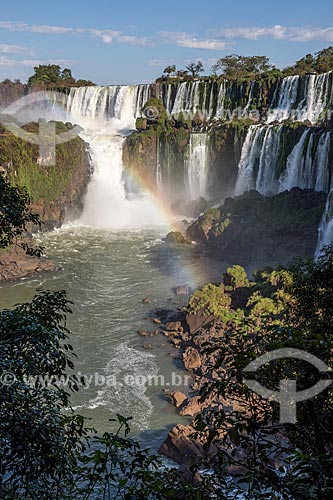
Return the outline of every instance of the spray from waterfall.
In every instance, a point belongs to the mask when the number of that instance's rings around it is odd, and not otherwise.
[[[123,228],[162,223],[162,218],[148,192],[141,192],[140,196],[130,197],[125,188],[124,168],[122,158],[123,143],[127,135],[135,130],[135,118],[141,115],[141,111],[150,94],[150,86],[145,85],[134,87],[127,86],[89,87],[71,89],[67,104],[68,120],[79,124],[83,129],[81,136],[87,143],[93,169],[93,175],[87,191],[82,215],[78,223],[105,228]]]

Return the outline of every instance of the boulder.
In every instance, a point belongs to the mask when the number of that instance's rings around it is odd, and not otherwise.
[[[199,309],[196,313],[187,314],[186,316],[186,320],[188,327],[190,333],[193,334],[195,333],[201,328],[216,320],[216,317],[212,315],[207,315],[206,311],[202,308],[203,309]]]
[[[141,336],[146,336],[148,335],[147,331],[140,329],[142,330],[138,330],[137,333]]]
[[[187,241],[183,234],[181,232],[177,231],[170,231],[166,236],[165,241],[169,243],[178,243],[183,244],[187,243]]]
[[[177,296],[182,295],[190,295],[192,292],[192,290],[189,284],[186,284],[182,285],[178,285],[172,288],[173,291]]]
[[[182,329],[182,325],[181,321],[171,321],[166,323],[165,328],[168,331],[177,331],[181,329]]]
[[[161,445],[159,449],[159,453],[173,460],[180,465],[195,462],[198,458],[203,456],[203,446],[199,443],[190,439],[191,434],[195,432],[193,427],[179,424],[171,429],[166,439]]]
[[[168,398],[170,402],[176,406],[177,408],[181,406],[187,398],[187,396],[183,393],[179,391],[175,391],[171,393],[170,392],[169,398]]]
[[[191,347],[187,347],[182,356],[182,357],[184,364],[186,370],[196,370],[201,367],[202,362],[200,354],[195,348]]]
[[[181,409],[180,408],[179,414],[183,416],[193,416],[200,412],[202,408],[202,404],[200,402],[200,396],[194,396],[186,403],[185,403]]]

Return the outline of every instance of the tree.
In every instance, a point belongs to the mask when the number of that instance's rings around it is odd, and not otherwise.
[[[298,74],[303,75],[309,73],[322,73],[327,72],[333,70],[333,47],[331,46],[317,52],[314,54],[308,54],[302,58],[297,61],[294,66],[289,67],[284,70],[287,74]]]
[[[94,86],[96,85],[93,81],[89,80],[82,79],[78,79],[77,81],[76,79],[76,86]]]
[[[250,75],[258,75],[274,69],[274,66],[269,63],[269,59],[265,56],[242,56],[234,54],[219,59],[212,67],[212,72],[218,74],[218,73],[223,74],[224,77],[232,79],[238,78]]]
[[[186,66],[186,70],[191,73],[191,75],[195,78],[199,77],[200,73],[201,73],[205,70],[204,69],[202,61],[198,60],[200,61],[190,63]]]
[[[217,484],[221,485],[230,467],[242,468],[241,482],[232,485],[234,498],[245,497],[251,500],[271,498],[329,500],[333,493],[332,469],[333,465],[333,394],[328,389],[297,404],[297,423],[279,423],[279,406],[270,399],[262,398],[249,388],[244,379],[244,370],[250,362],[269,352],[283,348],[295,348],[315,356],[331,367],[333,362],[332,341],[333,313],[333,248],[325,247],[317,261],[297,259],[286,269],[261,274],[258,281],[239,289],[230,291],[233,306],[238,305],[233,320],[220,326],[220,334],[206,343],[206,355],[215,360],[211,367],[214,377],[205,369],[206,384],[201,391],[201,404],[209,397],[209,406],[196,417],[197,439],[204,441],[207,451],[212,445],[212,460],[204,465],[213,470]],[[313,386],[318,380],[318,372],[311,364],[294,359],[281,359],[272,363],[268,363],[249,378],[254,378],[264,387],[276,390],[281,379],[297,379],[297,392]],[[279,462],[283,464],[282,470],[275,465]],[[215,376],[219,369],[221,376]]]
[[[41,225],[40,217],[30,209],[30,205],[31,201],[26,189],[22,187],[12,186],[8,180],[0,173],[0,248],[6,248],[11,244],[25,232],[28,224]],[[28,253],[32,250],[27,247]]]
[[[71,70],[67,68],[66,68],[62,70],[61,75],[61,80],[65,81],[67,83],[75,83],[75,79],[73,78]]]
[[[53,64],[49,64],[47,65],[41,65],[34,67],[35,74],[28,79],[28,85],[45,84],[58,84],[61,79],[61,66]]]
[[[168,76],[172,75],[170,74],[175,74],[176,72],[176,66],[174,65],[170,65],[166,67],[163,72],[165,74]]]
[[[178,70],[176,74],[177,77],[182,79],[186,77],[188,75],[188,71],[184,70]]]
[[[76,81],[72,74],[71,69],[67,68],[62,69],[59,65],[50,64],[46,65],[41,65],[34,67],[34,73],[28,80],[28,86],[41,85],[49,87],[60,86],[70,86],[74,85],[79,86],[86,86],[95,85],[92,81],[88,80],[84,80],[80,79]]]

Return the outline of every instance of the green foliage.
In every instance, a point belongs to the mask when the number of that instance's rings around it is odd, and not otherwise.
[[[10,245],[14,240],[22,235],[26,229],[27,224],[31,224],[40,225],[40,219],[38,215],[31,211],[29,207],[30,203],[30,198],[25,188],[23,187],[12,186],[4,176],[0,173],[0,248],[4,248]],[[25,250],[30,251],[29,246]]]
[[[215,207],[211,207],[205,212],[201,219],[204,226],[207,225],[209,225],[220,218],[220,212],[219,208]]]
[[[98,498],[106,500],[120,499],[157,500],[185,497],[191,500],[208,500],[213,486],[209,478],[196,486],[185,479],[176,469],[164,468],[161,459],[146,449],[141,448],[138,442],[129,437],[129,419],[119,415],[110,421],[119,425],[116,432],[106,432],[99,437],[94,430],[87,427],[84,417],[73,412],[70,405],[70,394],[84,386],[84,380],[70,374],[74,367],[73,362],[74,355],[72,347],[67,341],[66,317],[71,311],[69,302],[64,291],[52,292],[40,290],[30,303],[18,305],[13,310],[0,311],[0,372],[2,379],[0,398],[0,497],[4,500],[25,499],[92,500]]]
[[[230,310],[231,300],[230,296],[225,293],[224,285],[216,285],[209,283],[192,294],[189,300],[187,311],[189,314],[194,314],[204,308],[205,315],[213,315],[225,321],[229,320],[231,318],[229,310]]]
[[[170,65],[166,67],[163,72],[165,74],[168,76],[172,75],[170,74],[175,74],[176,72],[176,66],[174,65]]]
[[[181,232],[177,231],[172,231],[167,234],[165,239],[167,242],[174,243],[178,243],[183,244],[187,242],[187,241]]]
[[[186,70],[178,70],[176,74],[178,78],[182,80],[183,79],[187,77],[188,73]]]
[[[186,70],[191,74],[193,78],[198,78],[200,74],[201,73],[205,70],[204,69],[202,61],[198,60],[200,61],[190,63],[186,66]]]
[[[157,98],[149,98],[143,108],[143,113],[151,124],[158,125],[163,127],[167,124],[168,118],[167,113],[164,107],[161,99]]]
[[[135,125],[137,130],[140,131],[146,130],[147,126],[147,119],[142,117],[138,117],[136,120],[136,125]]]
[[[249,75],[253,76],[263,74],[275,68],[269,63],[269,59],[265,56],[242,56],[234,54],[221,58],[213,65],[212,69],[213,73],[221,73],[225,78],[230,79],[241,78]]]
[[[85,149],[84,144],[78,136],[68,143],[62,143],[56,146],[56,165],[46,167],[37,163],[38,157],[38,146],[27,142],[9,132],[2,129],[0,132],[0,164],[7,166],[10,182],[17,186],[25,187],[32,201],[35,202],[43,198],[47,200],[53,200],[59,197],[69,184],[75,170],[79,164],[85,161]],[[64,124],[57,121],[56,126],[57,134],[65,132],[72,127],[71,124]],[[23,127],[28,131],[34,133],[38,133],[38,124],[30,124]]]
[[[323,73],[328,72],[333,70],[333,47],[331,46],[313,54],[308,54],[296,62],[294,66],[289,67],[284,70],[286,74],[298,74],[303,75],[309,73]]]
[[[246,271],[242,266],[238,265],[234,265],[231,267],[229,267],[223,277],[223,282],[225,286],[229,289],[234,290],[241,287],[246,287],[249,282]]]
[[[217,480],[223,484],[223,476],[231,466],[241,471],[241,481],[229,487],[237,497],[243,495],[250,500],[272,498],[330,500],[333,490],[332,471],[333,441],[332,436],[333,402],[332,391],[328,390],[297,404],[297,422],[293,424],[279,424],[279,406],[270,400],[263,399],[248,387],[244,378],[244,369],[249,362],[269,352],[282,348],[297,348],[316,356],[331,367],[333,361],[332,344],[333,300],[333,248],[326,247],[317,261],[296,259],[288,268],[270,272],[266,270],[257,273],[258,281],[244,288],[243,321],[227,324],[222,337],[211,341],[207,346],[207,353],[216,355],[217,359],[214,370],[222,369],[221,377],[207,383],[201,392],[203,400],[210,396],[210,406],[196,418],[197,437],[205,441],[205,447],[220,450],[205,467],[211,467]],[[318,382],[318,372],[308,363],[286,358],[264,365],[256,374],[256,380],[268,389],[277,390],[281,379],[296,379],[298,392]],[[228,406],[213,408],[214,397],[228,401]],[[234,300],[239,300],[239,294],[242,288],[230,293]]]
[[[60,66],[55,64],[49,64],[45,65],[39,65],[34,68],[34,74],[28,78],[28,86],[40,85],[50,87],[55,87],[70,86],[74,85],[78,86],[95,85],[94,83],[88,80],[75,80],[69,68],[64,68],[62,71]]]
[[[34,67],[34,74],[28,80],[28,85],[41,84],[46,83],[50,83],[57,84],[61,79],[61,68],[59,65],[51,64],[46,65],[41,65]]]

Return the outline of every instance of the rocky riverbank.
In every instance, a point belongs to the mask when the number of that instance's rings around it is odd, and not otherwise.
[[[202,404],[199,392],[208,378],[218,378],[218,371],[210,372],[210,368],[215,361],[214,357],[205,355],[203,346],[211,339],[223,336],[223,329],[220,321],[212,315],[206,317],[202,311],[195,314],[188,314],[174,310],[173,321],[163,321],[160,330],[168,343],[180,352],[177,357],[181,359],[184,367],[191,376],[192,382],[188,394],[178,391],[165,390],[165,396],[169,402],[175,406],[179,415],[183,417],[193,417],[213,403],[211,397]],[[192,461],[204,456],[206,452],[200,439],[193,439],[194,428],[192,424],[180,423],[171,429],[166,438],[160,447],[159,452],[179,464],[188,466]]]
[[[177,358],[181,360],[184,368],[190,373],[191,384],[187,393],[165,389],[165,396],[169,402],[175,406],[180,417],[195,417],[206,410],[229,411],[248,411],[247,402],[240,397],[237,401],[228,399],[216,391],[209,391],[203,398],[203,390],[208,385],[222,382],[227,372],[224,360],[219,359],[219,350],[209,348],[221,344],[228,344],[228,332],[246,318],[254,321],[257,328],[263,322],[266,314],[279,314],[283,309],[287,296],[284,294],[279,274],[268,268],[256,272],[254,280],[250,280],[242,267],[237,265],[228,268],[221,283],[214,284],[210,283],[195,291],[189,298],[188,305],[183,310],[165,311],[154,311],[153,316],[155,323],[159,321],[159,331],[166,339],[167,343],[178,351]],[[204,446],[203,436],[199,433],[194,421],[185,425],[181,422],[172,428],[160,447],[159,452],[186,468],[204,458],[214,460],[216,446]]]
[[[29,256],[20,245],[15,244],[8,249],[0,250],[0,281],[11,281],[32,276],[39,273],[49,271],[55,271],[57,266],[49,259],[45,257]]]

